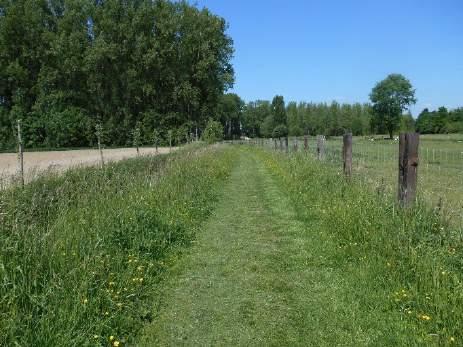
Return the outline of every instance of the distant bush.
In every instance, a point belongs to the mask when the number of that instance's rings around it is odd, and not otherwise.
[[[273,130],[272,135],[272,137],[275,138],[279,138],[288,136],[288,130],[286,126],[284,125],[279,125]]]
[[[209,144],[210,144],[214,143],[223,139],[223,127],[221,123],[210,119],[209,120],[204,131],[202,135],[202,140]]]

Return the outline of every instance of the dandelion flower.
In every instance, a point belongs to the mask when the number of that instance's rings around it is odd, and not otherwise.
[[[110,336],[109,337],[109,341],[113,341],[114,340],[114,336],[112,335]]]
[[[431,319],[431,317],[427,315],[423,314],[419,316],[421,317],[420,318],[425,321],[430,321]]]
[[[120,346],[120,342],[116,340],[116,341],[113,342],[113,346],[115,347],[119,347]]]
[[[455,342],[455,338],[454,337],[450,337],[450,342]]]

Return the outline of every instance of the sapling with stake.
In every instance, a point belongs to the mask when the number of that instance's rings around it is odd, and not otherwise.
[[[22,187],[24,187],[24,167],[23,148],[23,144],[21,134],[21,121],[19,118],[17,121],[17,128],[18,148],[18,156],[19,176],[20,182]]]
[[[172,150],[172,144],[173,134],[173,130],[169,130],[168,133],[169,148],[169,152],[173,151]]]
[[[155,129],[153,130],[152,139],[153,145],[155,146],[156,154],[158,153],[158,148],[160,140],[160,134],[159,130]]]
[[[95,127],[98,144],[99,154],[100,152],[101,167],[104,168],[104,160],[102,146],[103,128],[102,124],[101,123],[97,123]]]
[[[136,149],[137,153],[137,156],[140,156],[139,145],[140,147],[141,139],[141,134],[140,123],[137,122],[137,123],[134,130],[133,131],[133,144]]]

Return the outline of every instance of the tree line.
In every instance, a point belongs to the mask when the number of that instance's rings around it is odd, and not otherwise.
[[[420,113],[416,121],[416,128],[418,132],[425,134],[454,133],[463,133],[463,108],[458,108],[454,110],[448,110],[444,107],[440,107],[437,111],[430,111],[426,108]]]
[[[213,14],[208,10],[189,5],[186,1],[150,0],[0,0],[0,148],[12,148],[15,142],[13,129],[17,119],[22,119],[24,140],[26,147],[61,147],[92,146],[96,143],[95,128],[99,123],[104,131],[104,144],[120,146],[133,142],[133,130],[140,131],[142,143],[151,143],[154,136],[166,140],[169,131],[176,141],[183,141],[198,129],[204,129],[208,120],[216,115],[222,95],[234,83],[234,72],[230,61],[233,54],[233,41],[226,33],[227,25],[224,19]]]
[[[335,101],[327,103],[290,102],[286,105],[283,97],[278,95],[274,97],[272,101],[261,100],[245,103],[237,94],[227,94],[222,97],[219,118],[225,127],[225,132],[228,138],[237,137],[244,134],[250,137],[268,137],[279,138],[289,136],[313,135],[320,134],[331,136],[339,136],[349,132],[357,136],[376,134],[388,134],[391,139],[399,131],[417,131],[423,133],[442,133],[463,132],[463,107],[449,112],[444,106],[433,112],[429,112],[426,108],[415,121],[408,108],[416,103],[415,92],[410,81],[400,74],[391,74],[375,85],[370,94],[370,103],[341,104]]]

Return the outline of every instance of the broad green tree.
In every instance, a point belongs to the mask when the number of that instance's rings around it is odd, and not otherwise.
[[[370,95],[370,99],[373,104],[374,117],[375,116],[379,125],[383,125],[392,140],[394,131],[398,130],[400,126],[400,120],[402,113],[412,105],[416,103],[415,92],[409,80],[399,74],[390,74],[387,78],[376,84]]]

